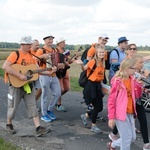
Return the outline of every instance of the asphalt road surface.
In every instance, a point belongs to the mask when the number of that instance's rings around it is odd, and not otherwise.
[[[2,79],[0,81],[0,103],[1,101],[0,110],[0,136],[9,141],[19,146],[24,150],[107,150],[106,143],[109,141],[108,136],[111,130],[107,124],[107,108],[106,110],[107,97],[104,98],[104,110],[99,115],[104,118],[106,122],[99,120],[97,122],[97,126],[104,132],[101,134],[96,134],[90,131],[91,122],[89,121],[88,127],[84,127],[84,126],[80,118],[80,115],[85,112],[85,105],[84,105],[81,92],[69,92],[63,96],[63,100],[62,104],[67,108],[67,112],[59,112],[54,109],[54,112],[57,117],[57,120],[50,123],[46,123],[41,120],[41,124],[45,126],[50,126],[52,131],[46,135],[42,137],[35,137],[35,130],[32,119],[28,119],[26,114],[25,107],[23,100],[20,104],[15,117],[13,123],[18,132],[14,135],[10,135],[5,131],[6,121],[7,99],[6,94],[7,96],[7,91],[8,87],[4,83]],[[141,150],[143,145],[141,134],[137,134],[137,139],[132,145],[131,150]],[[150,134],[150,114],[147,113],[147,117],[149,130],[149,136]],[[139,123],[136,119],[136,127],[140,128],[139,127]],[[40,106],[40,101],[38,101],[38,106]]]

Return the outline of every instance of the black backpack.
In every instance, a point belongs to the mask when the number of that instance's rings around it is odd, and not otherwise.
[[[82,62],[83,61],[87,59],[87,54],[89,50],[92,46],[91,46],[87,48],[86,48],[82,54],[81,57]]]
[[[109,51],[107,51],[107,60],[105,60],[105,69],[108,70],[110,69],[110,65],[111,65],[109,61],[110,60],[110,56],[111,52],[115,50],[118,56],[119,59],[119,53],[117,49],[113,49]],[[81,60],[84,62],[86,60],[87,56],[87,54],[89,50],[92,46],[91,46],[87,48],[86,48],[84,52],[83,52],[81,56]]]
[[[14,51],[16,52],[17,57],[15,62],[13,63],[16,64],[19,58],[20,54],[18,50]]]
[[[118,60],[119,58],[119,53],[117,49],[113,49],[109,51],[107,51],[107,60],[105,60],[105,69],[108,70],[110,69],[110,64],[111,66],[110,61],[110,55],[112,51],[116,51],[116,52],[118,56]]]

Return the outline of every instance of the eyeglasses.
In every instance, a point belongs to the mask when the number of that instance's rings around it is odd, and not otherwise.
[[[135,48],[129,48],[129,50],[138,50]]]
[[[107,43],[109,41],[106,39],[102,39],[102,41]]]

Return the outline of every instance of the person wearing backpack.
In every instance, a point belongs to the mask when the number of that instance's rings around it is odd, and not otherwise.
[[[84,65],[94,57],[96,51],[95,46],[98,44],[105,46],[108,41],[109,38],[107,34],[100,34],[100,36],[98,38],[98,43],[93,44],[88,48],[85,50],[85,54],[83,55],[86,55],[81,57],[83,58],[81,58],[84,63]],[[88,107],[87,105],[88,110],[86,111],[92,111],[93,107],[91,103]],[[105,75],[104,77],[104,81],[102,82],[107,83],[107,80]],[[106,59],[106,54],[105,57]]]
[[[85,87],[84,88],[83,92],[83,96],[85,100],[86,105],[92,104],[94,108],[92,112],[92,120],[91,131],[97,133],[102,133],[102,130],[96,126],[96,121],[99,111],[100,113],[103,109],[103,101],[102,99],[104,95],[103,96],[101,82],[102,82],[104,78],[105,64],[105,49],[103,45],[97,44],[95,48],[96,50],[96,52],[93,58],[84,66],[82,60],[75,60],[74,62],[78,64],[81,64],[82,70],[87,70],[87,76],[89,76],[88,80]],[[85,113],[87,114],[82,114],[81,117],[82,120],[84,125],[86,126],[88,122],[87,119],[91,114],[89,114],[90,112]],[[95,68],[90,76],[89,75],[89,74],[95,64]]]
[[[115,74],[117,70],[116,68],[118,68],[118,67],[122,61],[124,58],[125,60],[126,55],[125,50],[127,49],[128,41],[129,41],[125,36],[123,37],[118,38],[118,47],[114,48],[117,50],[113,50],[110,54],[109,59],[109,61],[111,65],[110,64],[109,77],[109,82],[110,82],[112,78]],[[117,52],[118,50],[118,54]]]
[[[107,34],[101,34],[98,39],[98,43],[92,44],[87,53],[87,58],[86,56],[87,61],[91,60],[95,54],[96,50],[95,48],[96,44],[99,44],[105,46],[108,41],[109,37],[108,38]]]
[[[9,85],[8,90],[8,103],[7,116],[7,120],[6,131],[12,134],[15,134],[16,132],[12,123],[13,120],[18,107],[22,99],[24,100],[26,108],[27,113],[29,118],[33,118],[34,124],[36,128],[36,135],[39,136],[43,135],[49,132],[51,130],[40,125],[39,116],[39,114],[37,110],[35,96],[35,90],[33,82],[28,82],[28,76],[21,73],[21,70],[17,70],[13,68],[16,65],[20,67],[19,69],[23,68],[28,67],[31,65],[37,67],[38,69],[38,65],[37,65],[35,60],[29,52],[33,41],[31,38],[31,36],[24,36],[23,38],[22,36],[20,43],[20,47],[18,51],[19,54],[18,57],[16,51],[12,52],[7,58],[4,63],[2,68],[7,72],[8,76],[4,76],[7,77],[5,80],[8,85]],[[20,87],[15,87],[11,81],[10,78],[12,75],[13,79],[16,79],[17,84],[21,84],[22,85],[17,85]],[[20,83],[24,83],[24,85],[23,85]]]
[[[96,49],[95,51],[95,48],[96,44],[99,44],[105,46],[108,41],[109,37],[105,34],[101,34],[98,38],[98,43],[93,43],[92,45],[85,50],[82,54],[81,59],[84,63],[84,65],[90,60],[94,57]]]

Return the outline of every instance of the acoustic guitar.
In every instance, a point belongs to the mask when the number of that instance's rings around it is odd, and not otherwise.
[[[17,77],[11,74],[8,74],[8,77],[11,85],[18,88],[29,82],[34,81],[36,81],[38,78],[38,73],[49,70],[51,70],[51,68],[37,69],[37,66],[34,64],[29,65],[25,66],[18,64],[14,64],[11,66],[15,71],[19,72],[19,73],[24,75],[27,76],[27,80],[25,81],[21,80]]]

